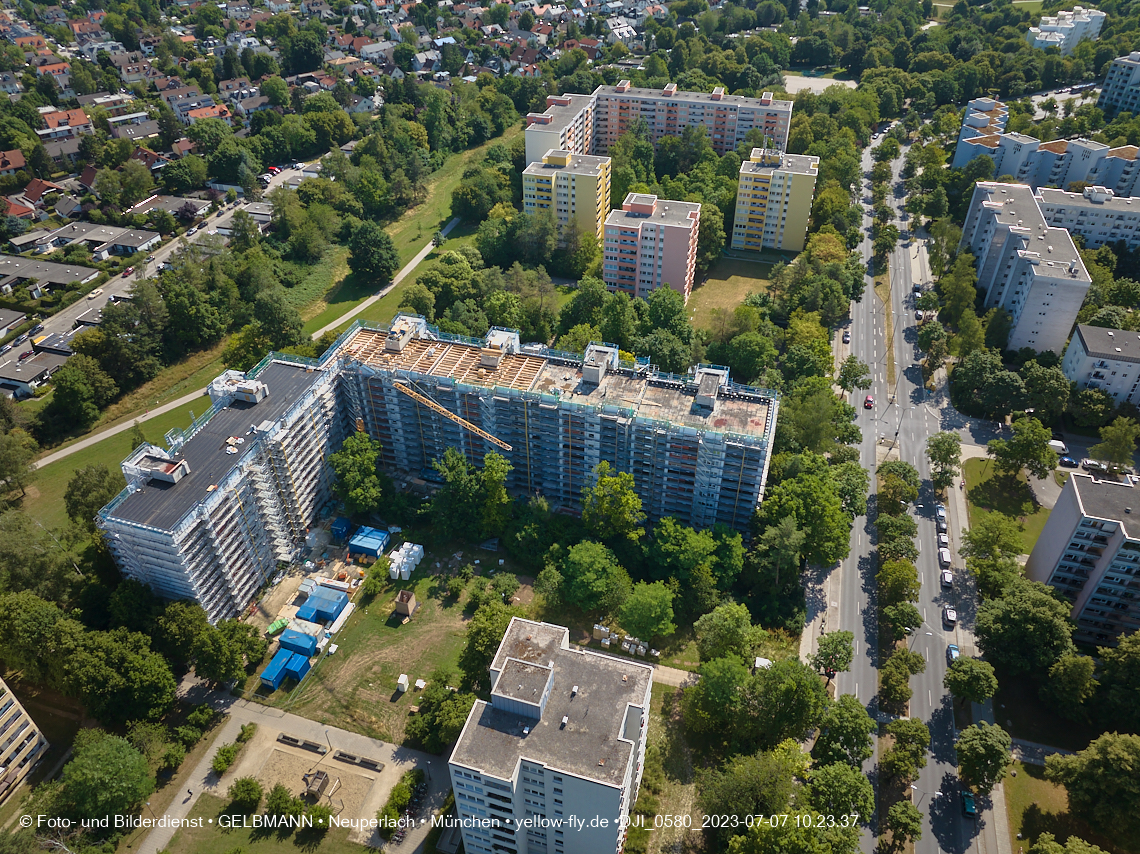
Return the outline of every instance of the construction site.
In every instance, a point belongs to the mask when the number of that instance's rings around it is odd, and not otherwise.
[[[273,353],[246,374],[230,371],[210,383],[211,408],[185,429],[168,432],[165,447],[144,443],[122,463],[128,487],[101,511],[97,521],[123,574],[151,585],[161,596],[198,600],[212,621],[244,613],[279,566],[301,562],[309,529],[335,515],[328,458],[351,430],[364,430],[380,443],[384,468],[414,479],[452,446],[478,466],[490,450],[503,454],[513,465],[506,486],[517,494],[544,495],[553,505],[576,508],[599,462],[632,475],[650,521],[669,515],[696,529],[719,523],[744,531],[762,497],[779,407],[776,393],[733,383],[726,368],[701,364],[684,375],[666,374],[647,364],[622,361],[616,346],[593,342],[582,356],[538,345],[521,345],[516,331],[494,328],[481,340],[443,333],[418,316],[400,314],[386,327],[357,322],[318,360]]]

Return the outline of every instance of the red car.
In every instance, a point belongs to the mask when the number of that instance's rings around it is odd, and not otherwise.
[[[123,271],[122,275],[123,279],[128,277],[134,273],[135,269],[132,265]]]
[[[21,353],[18,358],[18,361],[22,361],[34,355],[34,351],[32,350]]]
[[[272,175],[277,175],[282,171],[280,167],[274,166],[268,167],[268,172]]]
[[[874,400],[873,396],[869,395],[865,397],[864,405],[863,403],[865,409],[874,409]]]

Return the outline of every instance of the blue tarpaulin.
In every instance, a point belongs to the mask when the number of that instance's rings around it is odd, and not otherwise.
[[[389,533],[370,527],[361,527],[352,538],[349,543],[349,554],[363,554],[376,557],[383,553],[390,538]]]
[[[285,678],[287,665],[296,653],[282,647],[276,654],[260,676],[262,684],[276,690]]]
[[[315,653],[317,646],[317,637],[293,629],[286,629],[280,637],[280,647],[309,657]]]

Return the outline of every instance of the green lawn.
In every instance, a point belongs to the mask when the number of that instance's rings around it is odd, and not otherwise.
[[[348,271],[347,263],[348,249],[343,246],[336,245],[331,247],[316,264],[310,267],[304,279],[291,288],[285,289],[286,301],[305,316],[309,314],[311,307],[320,305],[326,296],[346,275]]]
[[[496,144],[510,145],[513,139],[522,133],[521,125],[507,129],[502,136],[490,140],[482,146],[450,157],[442,168],[432,175],[429,185],[428,196],[424,203],[409,211],[386,229],[395,242],[402,265],[411,260],[427,241],[451,219],[451,193],[458,185],[467,166],[481,161],[487,149]]]
[[[67,484],[76,469],[91,464],[102,464],[113,470],[118,469],[121,462],[133,449],[129,430],[105,439],[83,450],[40,469],[36,477],[20,505],[23,510],[49,528],[65,524],[67,520],[63,499]],[[175,427],[187,427],[192,420],[190,411],[199,416],[209,408],[209,399],[204,397],[189,404],[159,416],[140,421],[140,425],[147,439],[157,444],[165,444],[163,438],[166,432]]]
[[[730,312],[741,304],[750,292],[765,292],[769,284],[768,277],[773,265],[769,263],[730,258],[722,258],[710,271],[704,281],[694,287],[689,299],[688,306],[694,326],[708,328],[714,327],[714,310],[721,309]]]
[[[351,828],[341,827],[319,834],[308,828],[287,836],[250,827],[223,829],[211,821],[219,816],[227,805],[227,800],[210,794],[201,793],[188,817],[204,819],[202,828],[185,828],[178,831],[164,850],[170,854],[232,854],[237,851],[247,854],[278,854],[289,851],[311,854],[363,854],[368,848],[347,841]]]
[[[697,671],[700,666],[699,654],[692,629],[689,628],[679,632],[662,646],[659,664],[684,670]],[[798,655],[799,638],[790,635],[781,629],[768,630],[767,636],[757,650],[755,655],[775,661]]]
[[[965,461],[963,468],[966,482],[970,524],[974,525],[986,514],[994,511],[1016,518],[1021,525],[1024,554],[1029,554],[1042,531],[1050,514],[1050,510],[1037,504],[1026,481],[1024,473],[1020,473],[1016,480],[995,476],[992,459],[972,458]]]
[[[1138,850],[1136,845],[1127,848],[1094,832],[1085,823],[1069,815],[1067,795],[1064,789],[1049,782],[1044,777],[1044,767],[1013,762],[1011,773],[1003,782],[1008,811],[1010,844],[1013,850],[1023,850],[1029,848],[1043,832],[1050,832],[1062,844],[1071,836],[1075,836],[1116,854],[1129,854]]]
[[[650,717],[646,745],[659,749],[665,773],[665,781],[659,800],[658,816],[692,816],[692,826],[700,827],[701,812],[696,803],[697,791],[694,752],[686,741],[680,711],[681,691],[655,683],[652,691]],[[682,850],[682,829],[661,827],[652,831],[649,850],[656,852]]]

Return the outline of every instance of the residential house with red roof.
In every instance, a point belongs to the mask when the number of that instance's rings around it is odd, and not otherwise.
[[[15,175],[17,171],[23,170],[27,164],[25,158],[20,148],[8,151],[0,152],[0,175]]]

